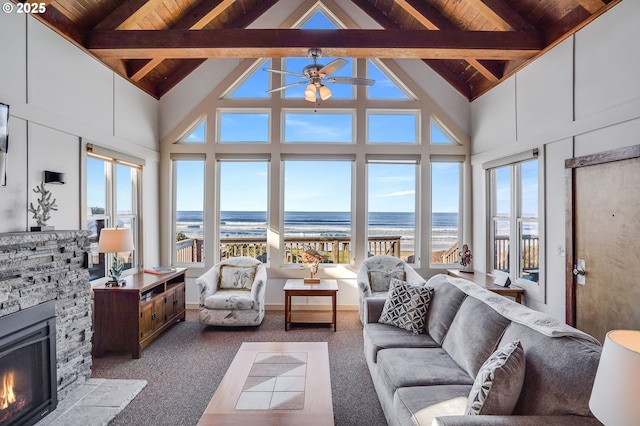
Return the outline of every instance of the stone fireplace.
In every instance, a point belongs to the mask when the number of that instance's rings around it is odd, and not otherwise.
[[[1,334],[12,334],[20,339],[34,338],[35,342],[30,349],[21,349],[21,344],[12,346],[18,350],[11,350],[10,337],[0,336],[0,343],[5,343],[9,350],[0,349],[0,395],[10,383],[22,392],[22,399],[35,399],[39,417],[49,412],[74,389],[86,381],[91,375],[91,347],[92,331],[90,286],[88,270],[84,266],[84,260],[89,249],[89,231],[52,231],[37,233],[14,233],[0,234],[0,310]],[[29,322],[35,316],[34,322],[43,326],[34,325],[25,332],[25,321]],[[55,369],[51,374],[46,373],[48,356]],[[12,324],[18,324],[18,331],[8,333]],[[0,407],[0,418],[9,413]],[[55,400],[57,395],[57,400],[48,405],[47,398]],[[15,368],[7,368],[10,363],[15,364]],[[16,384],[15,380],[21,380],[21,385]],[[47,349],[56,354],[47,354]],[[48,379],[56,382],[47,384]],[[34,375],[33,371],[43,372]]]

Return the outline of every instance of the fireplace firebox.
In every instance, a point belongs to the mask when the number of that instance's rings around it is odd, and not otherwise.
[[[0,424],[9,426],[18,425],[33,425],[57,407],[55,301],[50,301],[0,318]]]

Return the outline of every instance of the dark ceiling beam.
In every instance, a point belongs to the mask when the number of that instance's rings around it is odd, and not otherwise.
[[[416,0],[395,0],[396,3],[427,29],[432,30],[452,30],[457,29],[456,25],[451,22],[443,16],[436,10],[427,4]],[[491,69],[483,62],[474,58],[464,58],[464,60],[472,66],[486,78],[493,83],[497,82],[501,76],[501,66],[490,65]]]
[[[200,2],[173,25],[173,29],[184,29],[197,30],[202,29],[228,8],[235,0],[204,0]],[[133,82],[139,81],[167,58],[162,57],[156,57],[150,60],[136,61],[127,65],[127,72]]]
[[[424,60],[423,62],[439,75],[453,87],[469,99],[471,98],[472,94],[471,89],[467,82],[445,65],[444,61],[432,60]],[[389,29],[398,29],[399,25],[397,24],[377,8],[372,5],[366,0],[353,0],[351,1],[379,24],[382,28]]]
[[[136,58],[140,59],[161,56],[167,58],[214,58],[307,57],[308,47],[321,47],[326,56],[338,57],[371,58],[461,59],[467,57],[479,59],[500,59],[504,60],[529,58],[545,47],[537,33],[447,30],[435,31],[413,30],[312,30],[290,29],[258,29],[244,30],[232,29],[191,31],[190,30],[96,30],[90,33],[85,42],[85,47],[101,57],[127,59]]]
[[[190,59],[181,62],[179,66],[172,70],[171,74],[157,85],[156,90],[156,94],[159,98],[165,94],[197,68],[197,67],[207,60],[205,59]],[[262,0],[244,14],[239,18],[232,22],[227,23],[226,26],[237,28],[245,28],[249,26],[280,0]]]

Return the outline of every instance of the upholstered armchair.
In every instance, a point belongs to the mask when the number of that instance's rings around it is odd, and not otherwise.
[[[363,261],[358,271],[357,279],[359,298],[359,312],[361,321],[364,325],[364,315],[366,307],[365,299],[369,297],[386,298],[388,292],[390,280],[396,278],[405,281],[414,285],[422,285],[426,284],[426,280],[419,275],[408,263],[396,257],[387,255],[375,255]]]
[[[199,322],[204,324],[220,326],[255,326],[261,324],[265,313],[265,290],[267,279],[266,269],[263,263],[256,259],[248,257],[233,257],[220,262],[196,279],[200,294],[199,305]]]

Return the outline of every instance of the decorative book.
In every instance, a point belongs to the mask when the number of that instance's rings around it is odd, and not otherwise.
[[[146,273],[156,274],[157,275],[169,273],[176,272],[176,268],[175,267],[163,266],[157,266],[155,267],[145,268],[144,271]]]

